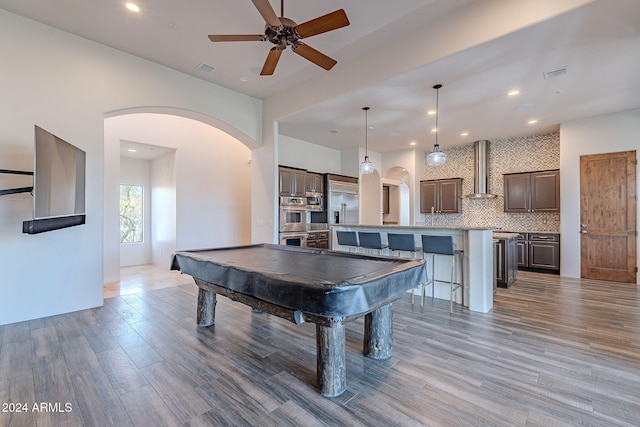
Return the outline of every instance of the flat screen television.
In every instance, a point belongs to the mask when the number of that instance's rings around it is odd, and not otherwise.
[[[34,202],[33,221],[23,221],[23,232],[33,234],[78,225],[85,224],[85,194],[86,152],[38,126],[35,127],[34,184],[33,194]]]

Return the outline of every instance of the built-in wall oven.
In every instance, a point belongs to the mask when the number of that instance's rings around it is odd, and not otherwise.
[[[280,233],[287,232],[302,232],[306,231],[307,215],[306,205],[307,203],[306,197],[280,197],[279,229]]]

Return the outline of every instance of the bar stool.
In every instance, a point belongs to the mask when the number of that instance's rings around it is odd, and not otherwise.
[[[456,261],[462,254],[463,250],[455,250],[452,236],[441,236],[421,235],[423,255],[432,255],[432,272],[431,279],[422,285],[422,298],[421,305],[424,305],[425,291],[425,287],[431,284],[432,288],[432,298],[434,298],[434,290],[436,282],[445,283],[450,283],[450,313],[452,313],[452,309],[454,292],[459,288],[463,288],[462,278],[463,276],[461,273],[461,283],[454,283],[454,277],[456,269]],[[445,256],[451,258],[451,276],[449,282],[435,279],[435,256]],[[462,293],[462,298],[464,298],[464,289]],[[462,270],[462,261],[460,264]]]
[[[413,257],[417,257],[417,252],[421,252],[421,248],[415,244],[415,238],[413,234],[407,234],[387,233],[388,245],[389,250],[393,252],[397,252],[399,257],[402,252],[409,252]],[[415,289],[412,289],[412,293],[411,300],[412,304],[414,303],[415,293]]]
[[[386,247],[387,249],[388,245],[382,243],[381,234],[380,232],[360,232],[359,230],[358,234],[359,246],[369,250],[371,254],[371,250],[377,250],[379,255]]]
[[[355,231],[337,231],[336,233],[338,245],[347,247],[349,252],[354,248],[357,250],[359,246],[357,236]]]

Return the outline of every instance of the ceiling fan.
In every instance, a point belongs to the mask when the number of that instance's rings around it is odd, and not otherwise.
[[[329,70],[338,62],[299,40],[347,26],[350,24],[344,10],[340,9],[298,25],[291,19],[284,17],[284,0],[281,0],[281,17],[277,16],[268,0],[251,0],[266,22],[264,35],[260,34],[236,35],[208,35],[209,39],[213,42],[246,41],[269,41],[275,45],[269,52],[262,69],[259,75],[273,75],[283,50],[290,46],[294,52],[326,70]]]

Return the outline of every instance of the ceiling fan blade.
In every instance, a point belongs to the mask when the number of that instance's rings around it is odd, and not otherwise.
[[[267,24],[271,26],[277,27],[281,27],[282,24],[269,2],[269,0],[252,0],[252,1]]]
[[[330,70],[338,62],[333,59],[313,48],[301,42],[297,42],[292,48],[294,52],[301,56],[326,70]]]
[[[277,47],[273,47],[269,52],[266,60],[260,73],[260,75],[272,75],[274,72],[279,60],[283,50],[278,49]]]
[[[343,8],[296,26],[295,30],[301,38],[309,37],[326,32],[347,26],[350,24],[350,23]]]
[[[264,41],[266,36],[257,34],[256,35],[250,34],[252,35],[209,35],[208,38],[213,42],[223,42],[244,41]]]

